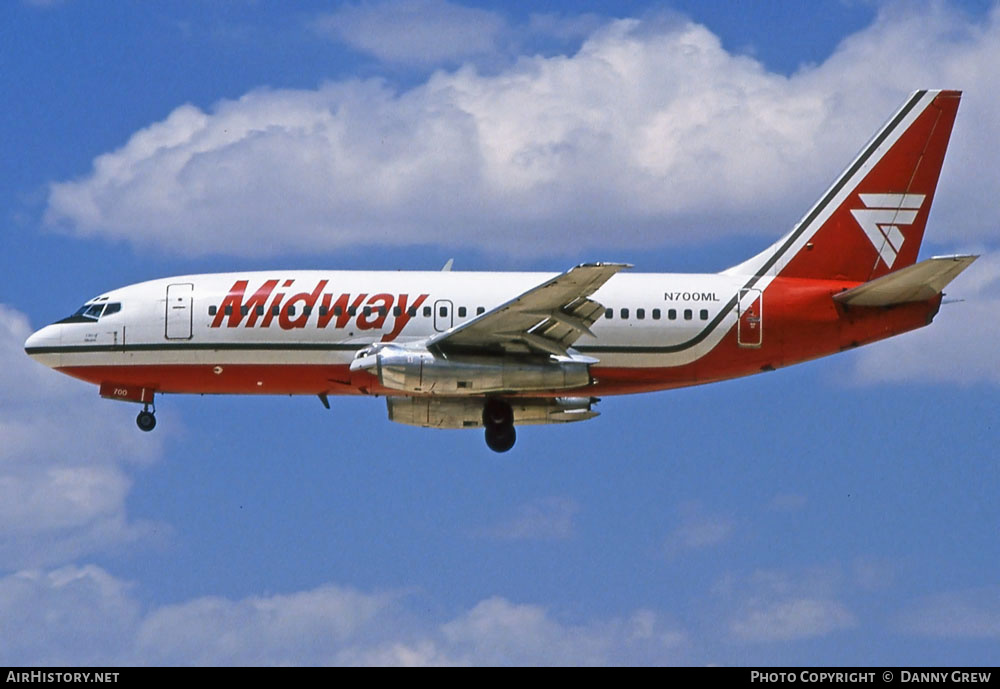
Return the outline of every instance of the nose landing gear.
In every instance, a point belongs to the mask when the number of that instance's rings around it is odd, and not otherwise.
[[[486,401],[483,411],[483,422],[485,429],[485,438],[487,446],[495,452],[502,453],[511,449],[516,441],[516,432],[514,426],[514,415],[511,406],[503,400],[495,398],[491,398]]]
[[[151,412],[150,409],[150,405],[145,403],[143,411],[140,411],[136,419],[136,423],[139,429],[145,432],[151,431],[156,427],[155,410],[155,406]]]

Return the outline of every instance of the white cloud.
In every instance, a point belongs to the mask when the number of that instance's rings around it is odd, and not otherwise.
[[[339,653],[354,645],[372,629],[384,625],[391,630],[394,625],[393,597],[385,594],[365,594],[341,587],[324,586],[310,591],[233,601],[225,598],[204,598],[155,610],[143,620],[138,631],[136,652],[143,661],[159,664],[215,664],[234,665],[257,664],[283,665],[339,662]]]
[[[686,502],[677,507],[681,522],[670,534],[667,539],[666,546],[668,554],[675,554],[682,550],[693,550],[706,548],[717,545],[729,539],[734,532],[734,524],[731,519],[723,515],[706,513],[699,503],[691,502]]]
[[[568,624],[558,620],[542,607],[516,604],[500,597],[488,598],[443,623],[425,618],[410,609],[401,595],[364,592],[329,584],[305,591],[235,600],[211,596],[142,611],[131,585],[92,565],[45,572],[35,570],[20,572],[0,579],[0,631],[8,642],[0,645],[0,662],[9,664],[306,665],[351,664],[383,665],[664,663],[678,660],[686,642],[685,635],[648,610],[638,610],[629,618]]]
[[[780,601],[753,601],[745,612],[730,623],[730,631],[738,638],[748,641],[786,641],[817,637],[854,626],[855,618],[843,605],[836,601],[822,599],[797,598]]]
[[[393,69],[415,69],[427,71],[464,62],[492,72],[510,66],[520,55],[540,53],[551,54],[557,49],[580,43],[609,20],[594,14],[531,13],[523,23],[513,22],[501,12],[466,6],[442,0],[377,0],[343,4],[334,11],[322,14],[310,23],[317,33],[347,46],[357,52],[371,56]]]
[[[731,611],[726,626],[733,638],[749,642],[769,642],[792,641],[823,636],[856,626],[856,617],[837,597],[841,576],[836,569],[818,567],[799,572],[776,570],[757,570],[747,577],[726,577],[715,587],[715,591],[726,603]]]
[[[319,17],[313,24],[317,31],[349,46],[357,51],[371,55],[383,61],[397,63],[438,64],[492,53],[499,49],[498,43],[507,26],[505,19],[496,12],[459,5],[442,0],[377,0],[343,5],[335,11]]]
[[[537,606],[514,604],[502,598],[491,598],[481,602],[472,609],[442,627],[443,635],[452,652],[463,663],[494,665],[599,665],[630,662],[634,654],[645,657],[645,662],[666,662],[684,642],[684,635],[663,625],[650,610],[637,611],[630,619],[577,625],[564,625],[551,618],[545,610]]]
[[[252,91],[236,101],[220,101],[207,113],[188,104],[132,136],[123,147],[98,157],[87,176],[51,185],[46,221],[78,235],[111,237],[179,252],[260,255],[341,247],[437,243],[518,254],[561,253],[597,246],[643,247],[750,233],[773,237],[786,230],[910,90],[934,85],[967,89],[929,233],[936,242],[980,241],[995,232],[1000,177],[982,172],[993,168],[991,152],[1000,147],[1000,122],[994,116],[1000,97],[1000,9],[977,25],[944,4],[898,4],[883,9],[874,25],[848,38],[827,61],[787,76],[769,72],[752,58],[728,53],[706,27],[676,19],[619,20],[602,25],[574,55],[523,57],[493,75],[483,75],[471,66],[434,74],[417,87],[402,92],[378,80],[327,83],[314,90]],[[361,12],[383,5],[350,6]],[[451,13],[455,5],[433,4]]]
[[[898,627],[903,631],[915,635],[940,638],[969,638],[1000,639],[1000,587],[994,586],[950,592],[927,597],[917,602],[899,616]]]
[[[1000,338],[1000,253],[994,251],[985,254],[960,276],[945,290],[946,298],[963,299],[957,303],[944,304],[931,326],[864,348],[855,354],[852,381],[861,384],[884,382],[935,381],[967,383],[1000,383],[1000,354],[997,345]]]
[[[116,543],[140,537],[146,526],[128,520],[124,504],[131,485],[129,465],[145,465],[160,455],[160,442],[153,437],[136,442],[132,407],[100,401],[94,388],[51,371],[28,359],[22,347],[31,329],[24,315],[0,303],[0,569],[56,563]]]
[[[556,497],[546,497],[519,506],[516,517],[484,532],[488,535],[505,540],[557,540],[569,538],[573,535],[575,517],[580,508],[578,503],[570,498]]]
[[[0,579],[0,636],[5,640],[0,646],[0,662],[9,665],[47,665],[116,664],[127,661],[123,651],[130,644],[140,613],[139,606],[132,596],[130,585],[113,577],[99,567],[89,566],[71,566],[47,572],[35,570],[23,571]]]

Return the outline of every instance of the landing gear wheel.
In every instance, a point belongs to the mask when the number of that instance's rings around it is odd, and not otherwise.
[[[510,405],[502,399],[490,398],[485,402],[483,413],[483,423],[487,428],[492,427],[513,426],[513,411]]]
[[[145,432],[151,431],[155,428],[156,422],[155,415],[151,412],[147,410],[142,410],[138,415],[136,419],[136,423],[139,429]]]
[[[516,439],[516,432],[514,426],[492,427],[487,427],[485,433],[485,438],[487,446],[495,452],[500,453],[506,452],[514,446]]]
[[[511,406],[503,400],[495,398],[490,398],[485,403],[482,417],[485,430],[485,438],[487,446],[492,450],[499,453],[506,452],[512,448],[516,440],[516,433],[513,422],[514,416]]]

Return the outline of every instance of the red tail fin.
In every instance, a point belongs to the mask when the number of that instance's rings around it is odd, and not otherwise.
[[[791,232],[761,254],[726,272],[751,275],[835,279],[864,282],[915,263],[961,96],[960,91],[917,91],[912,95]]]

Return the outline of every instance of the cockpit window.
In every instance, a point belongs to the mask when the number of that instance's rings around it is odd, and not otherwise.
[[[105,299],[96,303],[88,302],[82,306],[71,316],[58,321],[60,323],[90,323],[98,321],[103,316],[107,316],[121,311],[121,302],[107,303]]]
[[[104,307],[104,304],[92,304],[88,303],[80,307],[73,315],[61,322],[96,322],[99,318]]]

